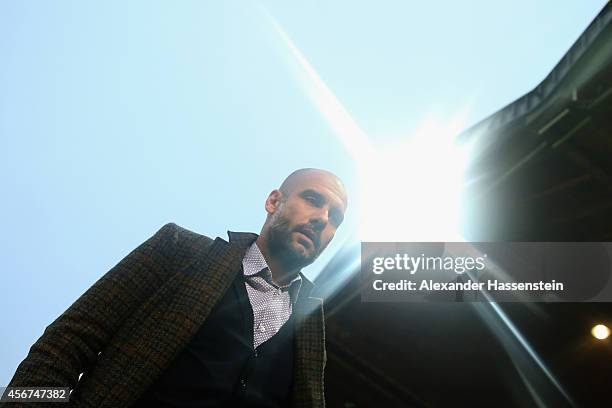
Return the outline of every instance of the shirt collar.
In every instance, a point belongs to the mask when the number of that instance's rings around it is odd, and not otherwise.
[[[246,252],[242,262],[243,264],[244,276],[248,278],[260,274],[268,283],[277,288],[272,279],[271,273],[263,255],[255,242],[253,242]],[[282,287],[285,288],[290,292],[290,296],[293,302],[297,299],[302,282],[301,273],[296,276],[286,285]]]

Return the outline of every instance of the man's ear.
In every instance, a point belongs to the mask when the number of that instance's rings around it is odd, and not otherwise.
[[[269,194],[269,195],[265,203],[265,207],[266,211],[268,214],[272,214],[277,211],[281,203],[283,198],[283,194],[280,190],[276,189]]]

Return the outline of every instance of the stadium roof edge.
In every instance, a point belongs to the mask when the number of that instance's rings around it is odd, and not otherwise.
[[[612,2],[608,2],[542,82],[531,91],[462,132],[457,139],[459,143],[477,141],[478,146],[474,153],[476,157],[492,146],[504,141],[506,136],[510,136],[510,132],[506,132],[507,129],[522,125],[527,125],[543,112],[557,105],[563,105],[576,97],[576,90],[612,61]]]

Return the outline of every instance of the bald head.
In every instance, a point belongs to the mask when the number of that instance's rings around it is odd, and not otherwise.
[[[321,181],[323,181],[335,190],[341,198],[345,205],[347,204],[347,196],[345,187],[339,178],[334,174],[326,170],[313,168],[302,168],[295,171],[285,178],[279,189],[286,197],[290,195],[306,183],[315,179]]]

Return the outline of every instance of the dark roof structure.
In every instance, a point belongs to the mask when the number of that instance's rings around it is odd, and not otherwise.
[[[597,322],[612,323],[612,303],[362,303],[360,299],[360,279],[356,272],[336,293],[324,291],[334,282],[336,269],[354,259],[359,249],[347,248],[318,277],[317,284],[326,300],[328,361],[326,375],[326,396],[330,407],[489,406],[590,406],[610,404],[609,388],[612,383],[612,341],[594,341],[588,330]],[[552,71],[535,89],[459,135],[460,142],[474,143],[474,157],[468,170],[464,196],[464,236],[471,241],[612,241],[612,4],[608,3]]]
[[[464,204],[467,211],[464,233],[468,239],[486,239],[536,241],[604,241],[612,238],[612,163],[610,159],[612,151],[612,6],[608,3],[552,71],[535,89],[469,129],[460,136],[460,141],[475,143],[474,162],[467,173],[467,179],[474,181],[466,188]]]

